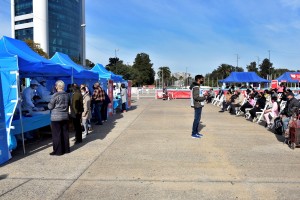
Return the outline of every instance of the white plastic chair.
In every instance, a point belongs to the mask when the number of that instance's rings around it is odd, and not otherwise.
[[[263,115],[265,111],[269,105],[270,102],[266,102],[264,109],[263,108],[261,112],[256,112],[256,115],[258,119],[256,123],[260,123],[263,118]]]

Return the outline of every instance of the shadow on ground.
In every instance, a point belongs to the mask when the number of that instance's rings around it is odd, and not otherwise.
[[[49,126],[38,129],[35,133],[37,136],[37,140],[31,140],[25,141],[25,146],[26,154],[23,153],[23,149],[22,142],[18,143],[17,147],[12,153],[12,159],[0,166],[4,166],[22,159],[44,150],[50,147],[52,147],[52,143],[51,130],[50,126]],[[90,142],[97,140],[101,140],[105,139],[108,134],[115,128],[118,119],[124,118],[121,112],[118,112],[112,116],[108,118],[108,120],[101,125],[96,125],[92,122],[93,131],[85,138],[84,138],[82,143],[73,146],[74,131],[70,131],[70,144],[71,152],[79,149]],[[137,105],[134,105],[127,111],[130,112],[134,110],[137,109]],[[0,179],[3,178],[1,174]]]

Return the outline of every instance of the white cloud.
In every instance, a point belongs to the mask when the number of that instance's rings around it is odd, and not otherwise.
[[[300,0],[280,0],[280,1],[283,6],[289,7],[293,9],[299,9],[300,7]]]

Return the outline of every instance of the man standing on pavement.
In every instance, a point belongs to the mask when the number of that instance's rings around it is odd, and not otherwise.
[[[204,94],[202,88],[201,90],[201,85],[203,85],[204,81],[204,77],[201,75],[196,75],[195,78],[195,82],[192,83],[190,87],[191,93],[191,107],[194,108],[194,118],[192,130],[192,137],[195,138],[201,138],[203,135],[198,132],[198,127],[200,122],[202,110],[203,105],[204,107],[204,102],[206,98]]]

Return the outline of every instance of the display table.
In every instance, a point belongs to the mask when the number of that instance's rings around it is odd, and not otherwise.
[[[50,116],[50,111],[48,110],[46,111],[41,111],[33,112],[32,117],[22,117],[23,128],[23,132],[25,132],[37,129],[45,126],[50,125],[51,121]],[[11,129],[11,135],[15,135],[20,134],[22,133],[21,120],[19,119],[15,120],[13,120],[11,126],[14,126],[14,129]]]

